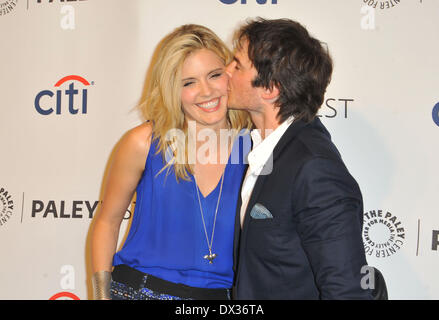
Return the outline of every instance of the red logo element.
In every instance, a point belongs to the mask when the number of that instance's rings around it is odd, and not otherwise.
[[[61,85],[65,82],[71,80],[76,80],[81,82],[85,85],[87,86],[91,84],[87,81],[87,80],[80,76],[74,75],[71,75],[64,77],[58,81],[55,85],[55,87],[59,87]]]
[[[72,300],[80,300],[80,298],[74,294],[69,292],[60,292],[56,294],[49,298],[49,300],[59,300],[61,298],[68,298]]]

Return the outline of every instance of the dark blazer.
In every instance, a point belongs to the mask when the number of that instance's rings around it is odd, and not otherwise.
[[[233,293],[233,299],[372,299],[371,291],[361,289],[361,268],[367,264],[362,239],[363,208],[361,192],[358,185],[345,166],[337,149],[331,141],[330,135],[319,119],[315,118],[312,122],[306,123],[300,120],[294,121],[283,135],[273,151],[273,168],[271,174],[259,176],[254,187],[246,212],[242,231],[240,225],[240,215],[241,199],[238,204],[235,226],[234,259],[235,283]],[[265,207],[273,217],[265,219],[255,219],[249,215],[256,203]]]

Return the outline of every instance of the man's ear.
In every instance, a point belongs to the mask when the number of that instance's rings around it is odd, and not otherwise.
[[[278,88],[276,85],[272,85],[272,87],[270,88],[263,88],[262,91],[261,95],[262,99],[266,100],[271,103],[277,100],[279,96],[280,93]]]

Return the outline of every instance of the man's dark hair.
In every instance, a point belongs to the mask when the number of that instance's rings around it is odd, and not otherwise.
[[[317,39],[313,38],[302,25],[289,19],[283,19],[267,20],[260,17],[245,24],[235,35],[235,47],[241,48],[244,41],[248,41],[248,56],[259,75],[251,82],[254,87],[272,88],[274,84],[279,89],[280,94],[275,104],[279,109],[280,122],[285,121],[289,116],[294,115],[295,119],[302,119],[308,122],[314,118],[323,102],[326,89],[331,79],[333,65],[332,60],[328,52]]]

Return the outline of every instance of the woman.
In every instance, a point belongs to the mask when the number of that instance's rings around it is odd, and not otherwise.
[[[92,236],[92,255],[94,296],[98,299],[228,299],[233,278],[232,261],[234,222],[238,195],[245,168],[242,158],[245,154],[242,131],[252,125],[246,112],[227,110],[227,94],[228,78],[225,72],[225,65],[231,61],[232,55],[222,41],[209,29],[196,25],[184,25],[165,37],[158,46],[146,84],[146,98],[141,109],[146,122],[127,132],[121,140],[110,169],[101,208],[96,218]],[[135,211],[128,236],[122,250],[115,254],[120,224],[135,191],[137,194]],[[224,143],[224,136],[232,137],[231,143]]]

